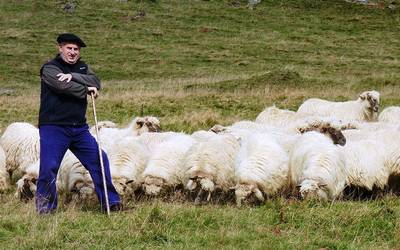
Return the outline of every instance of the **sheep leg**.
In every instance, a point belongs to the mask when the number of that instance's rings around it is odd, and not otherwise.
[[[199,205],[201,201],[201,196],[203,192],[203,189],[200,189],[196,198],[195,199],[194,203],[196,204],[194,205]]]
[[[207,198],[207,202],[209,202],[211,197],[211,191],[209,191],[208,194]]]

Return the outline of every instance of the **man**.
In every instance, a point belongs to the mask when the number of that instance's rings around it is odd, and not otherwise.
[[[78,36],[65,32],[57,37],[59,54],[53,59],[43,65],[40,71],[41,81],[41,90],[39,120],[40,146],[40,167],[36,195],[36,208],[39,214],[52,213],[57,207],[57,198],[56,185],[57,173],[64,155],[68,149],[78,158],[85,168],[89,171],[94,183],[95,190],[103,212],[106,210],[106,204],[97,142],[89,132],[86,121],[87,95],[93,93],[96,98],[100,87],[100,81],[87,64],[80,60],[80,49],[87,46]],[[110,209],[112,211],[121,210],[120,199],[112,183],[111,179],[108,158],[102,151]]]

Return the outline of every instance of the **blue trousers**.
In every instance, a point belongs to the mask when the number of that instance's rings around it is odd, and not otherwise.
[[[57,174],[62,160],[68,148],[77,157],[82,164],[89,172],[92,178],[97,196],[103,211],[105,210],[106,206],[104,190],[97,142],[89,132],[88,125],[78,126],[50,125],[42,125],[39,127],[40,139],[40,166],[39,175],[37,183],[36,200],[36,208],[39,214],[49,213],[57,208],[57,197],[56,184]],[[110,206],[120,203],[120,198],[112,183],[107,155],[102,151],[108,196]]]

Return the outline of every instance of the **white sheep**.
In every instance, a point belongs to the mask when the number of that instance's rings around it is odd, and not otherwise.
[[[352,119],[362,121],[377,121],[379,108],[380,98],[379,92],[375,91],[365,91],[358,96],[360,97],[356,100],[343,102],[334,102],[316,98],[312,98],[305,101],[298,109],[297,113],[302,114],[307,114],[311,115],[313,114],[323,116],[334,116],[339,119],[352,120]]]
[[[6,156],[4,151],[2,147],[0,145],[0,193],[3,192],[9,188],[9,175],[6,168]]]
[[[97,202],[97,198],[93,181],[88,171],[81,163],[72,152],[68,150],[63,159],[60,166],[57,177],[57,190],[60,195],[64,195],[66,198],[67,203],[71,201],[78,203],[93,204]]]
[[[212,193],[218,189],[226,192],[235,186],[234,177],[235,158],[239,149],[239,143],[236,137],[229,133],[223,133],[221,134],[216,134],[205,141],[198,141],[189,151],[186,157],[185,164],[187,169],[186,176],[187,183],[186,186],[189,191],[198,191],[196,202],[200,202],[204,193],[208,194],[207,201],[209,201]]]
[[[275,106],[271,106],[266,108],[256,117],[255,122],[272,126],[277,127],[285,127],[295,120],[297,120],[296,113],[295,111],[280,109]]]
[[[236,184],[235,188],[236,202],[239,207],[242,203],[242,201],[254,194],[259,201],[264,201],[266,196],[272,196],[282,189],[287,186],[288,170],[288,157],[287,153],[269,133],[254,133],[241,139],[241,146],[236,159],[235,174],[235,180]]]
[[[178,134],[156,145],[152,151],[146,167],[142,174],[143,184],[143,189],[147,195],[155,196],[159,195],[163,191],[168,191],[177,187],[182,184],[183,176],[185,172],[183,161],[187,151],[196,141],[188,135]]]
[[[112,181],[116,190],[123,199],[128,198],[133,196],[135,191],[140,188],[142,181],[141,177],[144,170],[149,159],[150,152],[146,145],[142,144],[137,138],[132,136],[123,139],[113,148],[108,152],[108,156],[110,164],[110,170],[112,178]]]
[[[21,176],[25,170],[29,165],[38,161],[39,157],[40,142],[39,135],[39,130],[31,124],[23,122],[15,122],[8,126],[3,134],[0,139],[0,144],[3,148],[6,155],[6,168],[11,177],[12,174],[19,176]]]
[[[303,134],[296,142],[290,155],[289,174],[290,184],[293,186],[300,186],[300,193],[303,198],[318,198],[321,200],[333,200],[341,196],[346,184],[345,161],[345,157],[339,146],[333,144],[332,139],[318,132],[311,131]]]
[[[399,124],[400,122],[400,107],[398,106],[391,106],[382,110],[382,112],[380,113],[378,118],[379,122],[388,123],[394,123]]]
[[[148,132],[160,132],[160,124],[159,120],[155,117],[149,116],[144,117],[138,117],[134,118],[132,122],[128,126],[124,128],[113,128],[103,127],[99,132],[99,136],[103,147],[106,152],[111,148],[123,138],[129,136],[137,136],[143,133]]]

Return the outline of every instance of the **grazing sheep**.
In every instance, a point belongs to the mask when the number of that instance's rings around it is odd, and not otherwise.
[[[235,180],[236,184],[235,188],[236,202],[239,207],[246,198],[249,198],[253,193],[259,201],[264,201],[266,196],[272,196],[287,185],[288,169],[288,157],[287,153],[269,133],[254,133],[241,139],[241,145],[236,159],[235,176]]]
[[[188,190],[192,191],[199,190],[195,201],[197,203],[201,201],[204,192],[208,194],[207,201],[209,201],[212,193],[218,189],[227,192],[234,186],[234,166],[236,156],[240,146],[238,141],[234,135],[227,133],[220,134],[215,134],[205,141],[199,141],[188,151],[185,163],[187,171],[185,180],[188,180],[186,186]]]
[[[39,157],[39,130],[31,124],[23,122],[15,122],[8,126],[3,134],[0,139],[0,144],[3,148],[6,155],[6,168],[10,176],[14,175],[21,176],[25,170],[29,165],[38,161]]]
[[[296,142],[290,155],[289,174],[290,184],[293,186],[299,186],[302,198],[318,198],[321,200],[333,200],[339,197],[344,189],[346,184],[345,165],[345,157],[339,146],[333,144],[332,139],[318,132],[311,131],[303,134]]]
[[[6,168],[6,156],[4,151],[2,147],[0,145],[0,193],[8,189],[9,187],[9,175]]]
[[[32,199],[34,198],[36,191],[36,184],[39,174],[39,170],[40,166],[39,161],[36,162],[28,165],[25,169],[23,173],[23,175],[16,183],[17,187],[15,195],[15,197],[21,200],[22,201],[27,202]]]
[[[378,118],[379,122],[386,123],[394,123],[399,124],[400,122],[400,107],[398,106],[391,106],[382,110],[382,112],[380,113]]]
[[[68,150],[63,159],[57,176],[57,190],[60,195],[65,195],[67,202],[71,202],[87,204],[93,204],[97,202],[97,197],[92,179],[89,173],[86,169],[76,157],[73,153]]]
[[[156,145],[152,151],[146,167],[142,175],[143,185],[144,192],[148,195],[155,196],[159,195],[163,191],[168,191],[171,189],[177,188],[182,182],[185,171],[183,162],[187,151],[196,141],[188,135],[178,134]]]
[[[137,137],[128,137],[123,139],[112,149],[108,153],[111,175],[114,186],[121,197],[125,200],[133,196],[135,191],[139,189],[142,183],[141,176],[149,159],[150,153],[148,148],[143,144],[138,141]]]
[[[323,116],[334,116],[339,119],[352,120],[352,119],[362,121],[377,121],[379,108],[380,96],[379,92],[375,91],[365,91],[359,95],[358,99],[353,101],[339,102],[335,102],[314,98],[306,100],[298,109],[297,114],[307,114],[311,115],[313,114]]]

